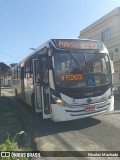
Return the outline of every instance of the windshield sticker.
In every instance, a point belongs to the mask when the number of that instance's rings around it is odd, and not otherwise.
[[[65,75],[62,75],[60,79],[62,80],[60,81],[68,81],[79,80],[83,80],[83,75],[81,74],[76,74],[74,75],[69,74]]]
[[[95,83],[96,85],[100,85],[100,78],[101,77],[97,76],[95,78]]]
[[[88,77],[88,86],[95,86],[95,78],[93,77]]]

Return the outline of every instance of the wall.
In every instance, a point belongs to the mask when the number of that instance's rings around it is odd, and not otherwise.
[[[101,18],[97,21],[87,27],[81,31],[80,30],[80,34],[79,38],[96,39],[101,41],[101,39],[106,46],[110,54],[111,60],[113,60],[114,66],[114,70],[115,72],[113,76],[113,82],[116,90],[118,90],[118,87],[120,87],[120,7],[119,7],[115,9]]]

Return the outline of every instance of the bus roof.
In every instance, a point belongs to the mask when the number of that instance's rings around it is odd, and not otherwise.
[[[102,42],[98,41],[99,40],[85,39],[80,39],[76,38],[74,39],[70,38],[72,39],[51,39],[46,42],[42,45],[41,45],[37,48],[36,48],[26,57],[16,65],[13,69],[17,66],[18,66],[23,63],[30,57],[36,53],[43,48],[48,47],[49,47],[49,43],[52,43],[56,48],[61,49],[91,49],[102,50],[103,47]]]

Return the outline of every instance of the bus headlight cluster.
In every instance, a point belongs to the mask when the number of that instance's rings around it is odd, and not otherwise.
[[[114,90],[112,89],[107,97],[107,99],[111,99],[112,97],[113,95],[114,97]]]
[[[59,98],[53,95],[52,96],[56,103],[57,104],[61,106],[68,106],[68,104],[66,102]]]
[[[111,91],[109,96],[109,100],[114,94],[114,91]]]

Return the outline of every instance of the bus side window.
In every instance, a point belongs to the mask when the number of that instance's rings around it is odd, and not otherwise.
[[[33,59],[31,57],[30,62],[30,77],[34,78],[33,77],[33,65],[32,61]]]
[[[44,83],[48,83],[48,70],[47,63],[48,62],[44,61],[44,70],[43,71]]]
[[[23,81],[24,77],[24,67],[21,67],[21,78]]]
[[[26,78],[30,78],[30,60],[28,60],[27,62],[26,60],[25,67],[25,76]]]
[[[21,73],[20,68],[21,70],[20,66],[17,68],[17,78],[20,78],[20,71]]]
[[[35,83],[39,84],[40,82],[40,65],[39,61],[35,61]]]

